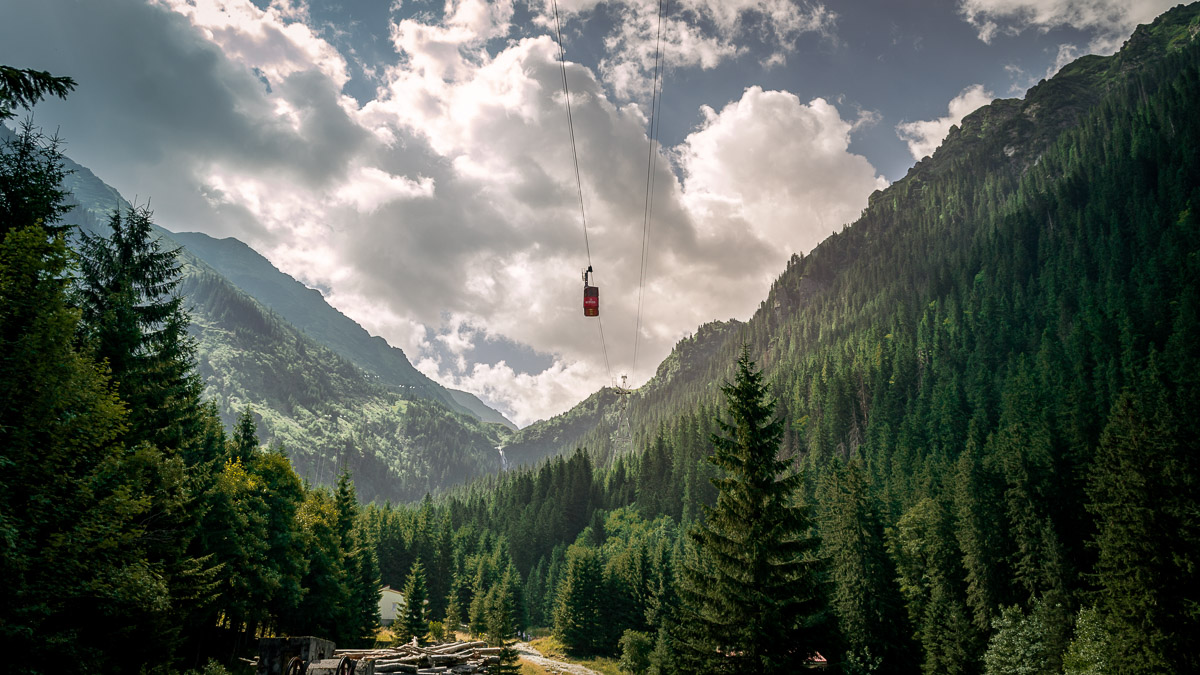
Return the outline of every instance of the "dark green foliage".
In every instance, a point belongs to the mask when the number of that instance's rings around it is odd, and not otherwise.
[[[261,450],[252,412],[247,408],[230,443],[211,403],[201,403],[186,315],[173,293],[180,275],[175,252],[163,250],[146,209],[115,213],[110,221],[111,236],[85,235],[74,259],[58,221],[65,213],[64,162],[57,145],[28,124],[0,152],[0,569],[7,580],[0,598],[0,637],[12,672],[47,672],[63,662],[82,663],[93,673],[172,669],[245,654],[259,634],[293,631],[324,635],[348,645],[375,629],[378,585],[372,540],[334,537],[361,518],[356,502],[334,510],[331,496],[304,488],[281,449]],[[64,94],[72,82],[4,69],[0,111],[12,103],[29,105],[45,93]],[[28,89],[13,88],[13,79],[28,76]]]
[[[602,653],[604,644],[603,612],[606,605],[605,590],[601,554],[591,547],[575,545],[568,549],[566,573],[559,591],[554,616],[554,632],[572,653],[583,655]]]
[[[0,122],[10,118],[15,114],[12,109],[16,107],[31,108],[38,102],[48,95],[64,98],[77,86],[71,77],[54,76],[47,72],[30,69],[19,69],[8,66],[0,65]]]
[[[130,404],[130,426],[127,443],[149,442],[161,448],[181,448],[199,403],[200,385],[194,373],[194,343],[187,335],[189,319],[176,292],[180,279],[178,250],[163,250],[163,243],[152,231],[151,213],[144,206],[124,213],[114,211],[108,223],[111,233],[106,237],[82,233],[79,244],[80,268],[75,290],[82,317],[80,332],[82,342],[109,365],[121,398]]]
[[[705,519],[690,532],[700,557],[697,564],[685,566],[684,606],[696,627],[696,642],[689,646],[704,654],[706,670],[713,672],[792,673],[828,644],[825,602],[819,580],[818,540],[814,537],[807,508],[795,502],[803,475],[792,472],[788,461],[777,458],[783,429],[747,348],[739,359],[736,379],[722,388],[728,400],[729,421],[718,421],[724,435],[713,435],[715,450],[711,460],[722,472],[715,481],[719,493],[715,507],[705,509]]]
[[[248,404],[239,416],[230,441],[231,454],[233,459],[244,462],[254,456],[259,446],[257,425],[251,408]]]
[[[48,138],[27,120],[15,136],[0,145],[0,234],[5,234],[12,230],[37,225],[48,234],[65,232],[66,228],[58,223],[70,209],[62,183],[67,174],[60,148],[60,140],[56,137]],[[0,113],[4,109],[0,100]]]
[[[1108,638],[1106,661],[1119,672],[1187,672],[1200,668],[1196,635],[1200,628],[1200,607],[1185,589],[1192,583],[1200,552],[1200,523],[1196,507],[1197,469],[1194,438],[1179,438],[1179,425],[1153,370],[1149,372],[1138,396],[1126,392],[1118,401],[1103,434],[1098,454],[1088,479],[1089,510],[1097,519],[1096,545],[1099,555],[1096,571],[1098,585],[1097,610]]]
[[[498,661],[489,668],[491,675],[515,675],[520,672],[517,653],[513,645],[521,626],[521,611],[520,578],[515,569],[510,563],[502,579],[487,594],[487,640],[489,645],[501,648]]]
[[[589,648],[615,655],[609,625],[655,635],[651,672],[700,672],[697,632],[689,630],[672,601],[677,573],[709,565],[674,534],[661,547],[645,534],[622,537],[635,520],[692,524],[715,499],[707,441],[719,403],[716,382],[731,379],[742,343],[747,341],[777,404],[779,457],[814,477],[797,491],[820,506],[819,528],[831,566],[825,579],[840,631],[825,653],[849,672],[893,672],[915,665],[930,673],[980,673],[989,644],[1020,645],[1021,625],[1041,622],[1041,670],[1083,672],[1110,657],[1099,647],[1110,640],[1136,641],[1142,663],[1168,663],[1189,650],[1197,598],[1179,574],[1195,562],[1195,500],[1183,497],[1196,478],[1189,440],[1200,436],[1197,416],[1178,414],[1166,425],[1155,410],[1189,411],[1200,407],[1200,256],[1200,118],[1193,113],[1200,96],[1200,8],[1188,6],[1138,30],[1120,55],[1081,59],[1019,100],[998,100],[967,117],[933,157],[872,199],[860,220],[804,256],[794,256],[751,321],[708,324],[681,341],[651,381],[628,398],[633,450],[617,438],[620,397],[599,392],[570,413],[517,433],[505,453],[536,458],[559,449],[588,449],[455,491],[437,506],[453,522],[456,561],[467,561],[487,538],[505,538],[526,585],[531,620],[544,625],[564,597],[577,597],[565,550],[595,560],[607,595]],[[1071,622],[1081,603],[1095,604],[1086,621]],[[909,657],[909,663],[887,663],[885,649]],[[1136,455],[1115,438],[1139,438]],[[1122,413],[1126,391],[1140,415]],[[880,571],[856,576],[854,566]]]
[[[128,611],[161,610],[169,603],[169,591],[148,563],[141,543],[142,521],[148,505],[141,493],[140,476],[124,471],[126,462],[154,461],[150,451],[129,453],[118,442],[124,427],[125,407],[111,390],[103,368],[74,348],[72,339],[78,314],[66,305],[66,285],[62,277],[69,256],[62,236],[51,236],[37,223],[5,227],[0,247],[0,411],[0,568],[5,580],[0,601],[0,638],[12,657],[8,667],[16,671],[37,672],[46,666],[38,654],[49,648],[64,659],[90,659],[99,673],[112,669],[111,654],[105,650],[106,627],[103,621],[80,622],[80,613],[95,617],[121,617]]]
[[[883,525],[878,508],[866,482],[861,462],[855,460],[846,465],[834,465],[827,472],[818,493],[822,539],[821,552],[828,568],[831,585],[830,602],[843,641],[847,664],[843,669],[852,672],[877,672],[900,673],[913,671],[911,625],[905,619],[904,602],[895,583],[897,576],[895,565],[887,553]]]
[[[551,622],[576,651],[616,655],[622,634],[653,636],[647,673],[760,672],[788,667],[818,649],[848,672],[983,672],[1196,672],[1197,598],[1192,583],[1198,554],[1195,439],[1200,437],[1200,280],[1200,41],[1200,8],[1193,5],[1137,30],[1121,54],[1081,59],[1018,100],[999,100],[967,117],[935,155],[872,199],[858,222],[790,262],[751,321],[707,324],[678,344],[651,382],[627,398],[633,441],[618,434],[625,398],[603,390],[573,412],[516,434],[507,456],[534,459],[567,447],[571,452],[413,505],[357,507],[355,494],[415,499],[441,485],[496,471],[495,434],[425,399],[408,399],[366,382],[350,363],[310,340],[190,257],[182,288],[198,303],[201,372],[218,397],[209,405],[178,392],[193,368],[179,322],[138,318],[175,274],[163,267],[143,279],[136,264],[103,267],[102,260],[165,260],[146,237],[130,236],[137,211],[122,211],[119,238],[92,244],[93,290],[85,323],[65,300],[70,253],[59,235],[65,167],[54,143],[26,128],[0,158],[0,574],[0,632],[15,671],[37,671],[31,660],[48,648],[101,673],[229,659],[262,632],[318,634],[353,645],[373,628],[377,583],[399,586],[417,565],[426,568],[427,618],[468,614],[473,629],[496,641],[526,623]],[[360,477],[356,491],[345,475],[336,490],[304,487],[277,445],[262,449],[253,422],[289,446],[300,473],[330,486],[344,469]],[[721,382],[737,377],[745,386],[709,464]],[[754,562],[775,555],[799,582],[753,591]],[[817,576],[805,503],[815,503],[827,573]],[[163,370],[139,367],[137,359],[174,340]],[[289,437],[287,420],[312,420],[302,436]],[[764,371],[748,377],[743,342]],[[433,461],[447,445],[461,450],[446,464]],[[817,627],[827,591],[833,621]],[[217,411],[230,426],[244,413],[228,444]]]
[[[428,598],[424,565],[419,561],[413,564],[403,588],[404,603],[403,614],[400,618],[397,634],[402,641],[407,642],[415,638],[418,644],[425,644],[429,621],[426,604]]]
[[[461,630],[462,624],[462,610],[460,604],[459,594],[456,587],[450,591],[447,601],[443,623],[448,636],[451,636],[453,632]]]
[[[965,603],[965,585],[951,528],[950,516],[945,507],[934,499],[926,498],[916,504],[903,515],[897,524],[892,544],[892,554],[897,563],[900,584],[912,623],[917,629],[917,638],[924,654],[923,671],[929,675],[937,673],[972,673],[978,670],[977,657],[980,635],[970,622],[969,611]]]

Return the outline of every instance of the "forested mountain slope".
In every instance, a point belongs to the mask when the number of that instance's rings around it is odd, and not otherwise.
[[[478,420],[491,409],[463,397],[463,404],[454,402],[454,394],[417,372],[397,349],[374,337],[326,304],[317,291],[304,287],[237,240],[217,240],[198,234],[179,235],[156,226],[155,231],[172,248],[183,246],[180,256],[184,277],[179,289],[192,318],[191,334],[197,339],[197,371],[223,422],[230,428],[247,405],[252,406],[265,444],[282,443],[298,474],[319,484],[333,485],[343,467],[352,472],[363,500],[414,500],[426,493],[500,470],[500,458],[495,448],[508,436],[510,424],[492,410],[497,424]],[[86,168],[64,157],[68,174],[63,185],[75,207],[64,219],[89,233],[108,234],[107,218],[113,208],[129,209],[130,203]],[[194,246],[247,283],[285,307],[290,300],[295,314],[311,319],[310,327],[324,321],[332,327],[325,331],[301,330],[195,253]],[[343,343],[374,350],[378,361],[356,362],[316,336],[343,337]],[[385,367],[382,375],[362,365]],[[12,132],[2,127],[3,139],[12,138]]]
[[[653,380],[629,398],[630,453],[620,453],[621,400],[610,390],[599,392],[571,412],[520,431],[507,450],[534,459],[576,444],[585,448],[455,493],[439,505],[377,513],[381,560],[426,560],[420,544],[441,530],[462,561],[448,597],[466,607],[488,589],[488,547],[509,552],[523,579],[529,622],[554,625],[558,637],[579,653],[631,654],[635,642],[656,673],[688,673],[687,597],[679,575],[697,566],[696,538],[686,536],[714,499],[711,434],[731,413],[720,393],[744,344],[769,380],[783,428],[781,453],[805,474],[799,501],[811,505],[827,604],[804,619],[836,628],[804,645],[847,672],[928,673],[1179,673],[1200,671],[1200,602],[1193,579],[1200,560],[1200,447],[1200,145],[1200,4],[1174,9],[1136,32],[1116,56],[1082,58],[1030,91],[1025,99],[997,101],[968,116],[935,153],[894,185],[874,195],[861,218],[805,256],[794,257],[750,322],[708,325],[678,345]],[[716,567],[731,554],[722,549],[706,561]]]
[[[202,233],[172,233],[173,238],[240,288],[308,335],[354,363],[365,371],[377,377],[380,383],[393,390],[405,390],[422,397],[438,401],[450,409],[475,416],[486,422],[500,423],[515,429],[515,425],[468,393],[451,391],[434,382],[413,367],[401,349],[389,345],[383,338],[369,335],[366,330],[327,303],[319,291],[307,287],[276,268],[260,254],[235,238],[216,239]]]
[[[264,441],[282,443],[299,474],[321,484],[333,484],[343,467],[351,471],[361,498],[400,501],[419,499],[424,493],[498,471],[501,463],[494,447],[507,430],[448,409],[439,402],[411,394],[393,392],[364,374],[352,363],[310,338],[195,259],[186,262],[181,291],[191,304],[192,332],[198,338],[197,370],[224,419],[251,404],[260,421]]]
[[[729,378],[739,345],[748,340],[787,406],[806,398],[780,380],[797,362],[824,350],[872,335],[884,349],[921,327],[923,337],[930,333],[928,310],[947,311],[942,305],[953,297],[954,311],[961,314],[964,294],[1010,294],[1014,287],[997,285],[1010,264],[1019,264],[1026,275],[1037,265],[1054,263],[1037,246],[1043,234],[1063,234],[1047,217],[1045,225],[1012,239],[1003,226],[1021,206],[1026,211],[1067,196],[1077,203],[1093,196],[1079,187],[1105,164],[1121,161],[1118,174],[1147,164],[1113,154],[1147,149],[1130,138],[1117,148],[1095,147],[1096,154],[1081,158],[1081,142],[1095,140],[1097,123],[1107,136],[1133,131],[1090,120],[1097,115],[1119,118],[1132,103],[1123,93],[1132,86],[1142,97],[1166,58],[1177,59],[1183,48],[1193,45],[1197,29],[1195,6],[1167,14],[1152,25],[1139,27],[1122,51],[1110,57],[1086,56],[1064,67],[1056,76],[1030,89],[1024,99],[999,99],[967,116],[948,136],[934,155],[918,162],[902,180],[872,195],[860,219],[825,241],[806,256],[794,256],[750,321],[707,324],[679,343],[649,382],[629,397],[629,413],[635,445],[644,444],[664,421],[718,400],[717,384]],[[512,439],[508,455],[528,462],[584,444],[606,457],[612,453],[612,434],[595,426],[566,435],[546,431],[580,415],[574,410],[522,430]],[[1040,334],[1046,318],[1028,313],[1005,319]],[[800,415],[789,414],[788,444],[796,444]],[[1134,237],[1131,220],[1108,235]],[[857,426],[862,427],[872,400],[860,404]],[[1141,132],[1143,138],[1159,131],[1160,120]],[[1095,254],[1087,241],[1075,257]],[[620,414],[608,408],[599,416],[615,420]],[[1066,284],[1093,283],[1088,279],[1068,279]],[[1138,187],[1119,180],[1122,191]],[[1031,300],[1021,297],[1023,312]]]

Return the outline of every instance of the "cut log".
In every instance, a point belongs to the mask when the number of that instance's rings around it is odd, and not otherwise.
[[[433,652],[441,654],[455,653],[478,647],[485,647],[487,642],[481,641],[474,642],[459,642],[433,648]]]
[[[390,663],[387,665],[381,665],[376,662],[376,673],[407,673],[414,674],[421,669],[410,663]]]

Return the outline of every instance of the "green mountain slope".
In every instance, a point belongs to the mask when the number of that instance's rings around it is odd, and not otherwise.
[[[1026,285],[1043,260],[1046,235],[1063,236],[1064,223],[1049,217],[1017,236],[1006,225],[1066,193],[1075,200],[1089,199],[1090,170],[1116,162],[1113,148],[1089,147],[1097,156],[1080,157],[1084,145],[1103,133],[1117,144],[1120,125],[1109,121],[1157,86],[1158,70],[1194,51],[1200,10],[1193,6],[1170,12],[1151,25],[1139,27],[1121,52],[1109,57],[1085,56],[1030,90],[1024,99],[999,99],[971,114],[952,130],[934,155],[917,163],[902,180],[872,195],[862,217],[803,257],[794,256],[748,324],[711,324],[677,345],[652,379],[629,398],[627,414],[613,404],[598,411],[592,403],[520,430],[505,450],[510,459],[527,463],[583,445],[606,458],[614,448],[615,420],[628,414],[634,441],[623,447],[642,447],[656,432],[660,424],[719,401],[717,385],[731,376],[730,368],[741,342],[748,341],[776,387],[789,423],[786,441],[793,451],[808,447],[829,453],[817,430],[822,425],[838,429],[840,451],[846,453],[862,445],[877,393],[872,380],[845,384],[835,422],[817,397],[844,374],[824,372],[813,383],[810,368],[826,368],[857,350],[879,351],[880,364],[903,343],[908,350],[933,333],[929,322],[960,322],[979,313],[963,304],[1014,291],[1010,284]],[[1009,357],[1022,353],[1032,356],[1050,319],[1032,308],[1024,286],[1018,298],[1001,299],[1007,322],[1032,332],[1032,343],[1003,344],[1006,351],[972,367],[992,369],[992,377],[1002,378]],[[1072,287],[1096,281],[1071,277],[1058,281],[1061,290],[1092,294]],[[575,424],[571,434],[560,433],[567,419],[596,419],[595,425]],[[1074,235],[1091,243],[1100,233],[1075,230]],[[1145,151],[1147,147],[1126,141],[1121,152]],[[1116,171],[1131,172],[1142,165],[1124,161]],[[1099,253],[1089,248],[1069,254],[1078,258]],[[1134,233],[1117,229],[1108,235],[1134,237]],[[1010,279],[1015,265],[1023,276]],[[1079,306],[1060,310],[1076,315]],[[924,375],[929,363],[916,365]]]
[[[264,443],[282,443],[299,474],[321,484],[333,484],[343,466],[354,473],[359,495],[366,500],[410,501],[432,491],[500,470],[500,456],[496,449],[509,436],[511,424],[469,395],[443,389],[411,367],[400,350],[393,349],[327,305],[319,294],[274,269],[266,260],[237,240],[214,240],[203,235],[180,235],[156,227],[156,232],[173,247],[182,247],[180,258],[184,275],[180,288],[193,318],[191,332],[198,344],[197,369],[223,421],[230,427],[247,404],[253,405]],[[234,272],[242,268],[241,279],[255,281],[261,291],[274,284],[279,288],[272,297],[281,305],[292,299],[294,315],[327,320],[331,328],[317,334],[333,337],[377,355],[388,377],[371,372],[259,301],[193,252],[193,244]],[[71,172],[63,183],[75,205],[65,221],[100,235],[107,231],[107,215],[113,208],[130,206],[118,192],[85,167],[66,158],[66,168]],[[0,125],[0,142],[11,136],[11,131]]]
[[[198,259],[187,260],[181,290],[192,304],[193,332],[198,341],[198,371],[227,425],[247,403],[253,405],[266,442],[282,442],[299,474],[324,485],[334,483],[343,466],[351,471],[361,498],[401,501],[417,499],[424,493],[501,469],[496,446],[507,432],[502,426],[486,424],[414,393],[390,391],[373,378],[368,378],[353,364],[311,338],[237,288]]]
[[[773,586],[780,595],[827,596],[828,614],[814,606],[801,625],[831,618],[836,636],[794,634],[795,641],[846,672],[927,673],[1200,673],[1200,596],[1193,581],[1200,554],[1197,490],[1200,472],[1200,151],[1200,4],[1177,8],[1137,31],[1117,56],[1078,60],[1020,101],[998,101],[968,117],[936,154],[872,200],[860,219],[787,267],[749,323],[711,326],[679,344],[652,381],[628,399],[633,454],[616,455],[621,401],[603,391],[561,417],[521,430],[505,453],[524,447],[534,459],[557,444],[589,448],[487,482],[485,489],[463,490],[443,508],[463,517],[462,531],[506,536],[527,586],[532,620],[554,621],[568,648],[616,654],[625,628],[649,635],[663,672],[693,672],[697,619],[687,607],[698,595],[685,570],[723,564],[735,546],[756,547],[755,535],[704,551],[684,549],[688,527],[713,504],[709,433],[732,415],[716,391],[744,343],[767,377],[784,430],[782,453],[803,471],[797,502],[812,506],[824,584]],[[563,629],[563,606],[608,640],[599,646]],[[640,591],[644,579],[678,580],[685,579],[678,596]],[[709,630],[718,651],[751,643],[745,636]],[[579,579],[607,599],[600,607],[580,603]],[[679,613],[661,613],[662,597],[678,597]],[[594,474],[588,457],[612,461]],[[753,513],[760,503],[733,502]]]
[[[515,430],[515,425],[468,393],[449,390],[434,382],[413,367],[401,349],[388,345],[383,338],[371,336],[365,329],[328,304],[319,291],[309,288],[276,268],[265,258],[244,243],[234,238],[217,239],[201,233],[172,233],[174,239],[264,305],[310,336],[378,378],[381,384],[396,391],[408,390],[421,397],[438,401],[450,409],[474,416],[484,421],[503,424]]]

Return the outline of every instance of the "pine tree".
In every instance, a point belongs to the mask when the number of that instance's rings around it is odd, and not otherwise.
[[[45,235],[62,234],[68,229],[58,221],[71,209],[65,203],[68,194],[62,184],[67,175],[58,137],[48,138],[27,120],[21,127],[15,138],[0,146],[0,236],[13,230],[36,225]],[[3,101],[0,99],[0,113],[3,113]]]
[[[601,623],[601,617],[605,607],[604,594],[603,564],[600,553],[592,548],[577,544],[568,548],[566,573],[559,589],[554,616],[555,633],[572,653],[587,655],[601,653],[604,627]]]
[[[117,209],[108,222],[111,232],[107,238],[82,232],[79,246],[80,272],[75,295],[82,313],[81,340],[109,365],[122,399],[131,405],[129,443],[148,442],[164,450],[182,449],[192,433],[202,387],[194,371],[195,341],[186,334],[190,319],[175,291],[180,280],[179,249],[164,249],[161,239],[153,232],[152,214],[146,207],[136,207],[124,213]]]
[[[462,618],[462,611],[461,606],[458,580],[456,578],[453,583],[447,597],[445,616],[443,622],[448,639],[454,639],[454,633],[461,630]]]
[[[521,612],[518,598],[514,593],[519,588],[520,580],[515,568],[510,565],[501,581],[489,591],[487,603],[487,638],[489,645],[500,648],[499,659],[489,669],[490,675],[517,675],[520,671],[517,652],[513,646],[518,630],[518,617]]]
[[[698,562],[684,566],[683,602],[695,630],[691,648],[702,655],[706,670],[713,672],[793,673],[828,644],[828,629],[816,554],[819,543],[814,534],[807,507],[795,503],[803,475],[789,471],[789,463],[777,457],[783,430],[782,422],[774,418],[774,402],[769,400],[767,389],[744,345],[733,384],[723,385],[730,421],[718,420],[723,435],[713,434],[714,453],[710,460],[723,474],[713,481],[719,492],[715,508],[705,508],[705,519],[690,532],[699,554]]]
[[[148,505],[141,496],[141,477],[136,465],[151,458],[145,452],[120,446],[127,411],[113,391],[102,366],[73,346],[79,313],[68,306],[66,280],[70,256],[63,236],[47,229],[63,211],[61,183],[28,185],[28,177],[12,173],[11,148],[0,149],[0,320],[0,577],[0,641],[11,659],[5,667],[15,672],[34,672],[45,667],[44,650],[52,650],[57,658],[90,663],[99,673],[114,668],[109,651],[112,641],[129,637],[124,625],[80,621],[81,614],[122,616],[123,612],[152,610],[169,604],[169,590],[147,558],[143,538]],[[18,217],[11,204],[29,204],[31,194],[49,188],[53,194],[37,211]],[[42,176],[55,173],[51,165],[38,169]],[[62,163],[56,150],[45,160]]]
[[[404,597],[404,612],[400,622],[399,637],[406,642],[415,638],[419,644],[424,644],[428,630],[428,618],[426,614],[427,586],[424,565],[418,561],[413,564],[404,586],[402,593]]]
[[[886,550],[883,526],[874,501],[869,493],[861,463],[855,460],[844,466],[832,466],[825,478],[819,496],[821,511],[822,553],[828,564],[832,585],[831,606],[836,617],[848,660],[860,664],[871,662],[875,672],[913,672],[911,630],[904,616],[903,600],[895,583],[897,572]],[[862,672],[862,668],[844,667],[848,672]]]
[[[347,609],[347,631],[351,639],[350,645],[370,646],[373,642],[375,634],[380,622],[379,603],[381,585],[375,547],[367,530],[357,522],[352,535],[353,548],[347,552],[347,562],[349,594]]]
[[[8,66],[0,65],[0,122],[13,117],[12,107],[30,108],[49,94],[64,99],[77,85],[71,77],[56,77],[47,72],[30,69],[19,69]]]
[[[1200,666],[1196,638],[1200,622],[1193,582],[1195,567],[1200,558],[1200,525],[1196,516],[1195,495],[1196,483],[1194,447],[1180,447],[1173,413],[1153,372],[1136,396],[1131,392],[1122,395],[1113,409],[1088,481],[1089,511],[1095,516],[1098,527],[1094,542],[1100,554],[1095,570],[1099,587],[1097,608],[1110,641],[1107,660],[1116,672],[1193,672]]]
[[[901,594],[905,596],[910,620],[914,626],[924,654],[923,671],[929,675],[944,673],[955,675],[971,673],[976,670],[973,657],[978,651],[979,636],[972,623],[965,599],[965,583],[948,510],[940,503],[928,497],[918,502],[901,517],[893,532],[890,544],[893,557],[897,562]]]
[[[257,434],[257,426],[251,406],[247,405],[239,416],[234,431],[230,446],[231,453],[233,458],[243,462],[249,462],[259,447],[259,442]]]

